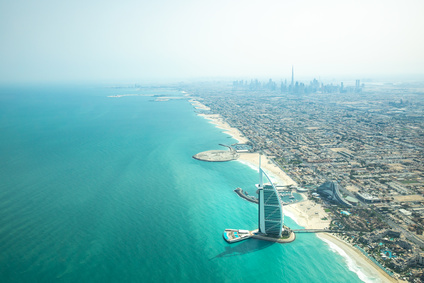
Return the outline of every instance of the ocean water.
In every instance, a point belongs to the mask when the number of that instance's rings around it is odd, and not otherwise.
[[[18,87],[2,86],[0,93],[0,282],[264,282],[271,279],[280,282],[362,282],[346,260],[313,234],[301,234],[291,245],[251,240],[229,245],[222,239],[222,231],[227,228],[255,229],[257,225],[257,206],[240,198],[232,191],[239,186],[251,193],[255,192],[253,185],[257,180],[257,173],[246,165],[236,161],[224,163],[209,163],[192,159],[192,155],[205,150],[221,148],[218,144],[236,142],[197,114],[187,100],[174,100],[155,102],[153,97],[145,96],[111,98],[106,96],[121,94],[162,94],[170,96],[182,96],[180,91],[169,89],[125,89],[119,88],[54,86]],[[287,216],[287,225],[294,228],[299,226]]]

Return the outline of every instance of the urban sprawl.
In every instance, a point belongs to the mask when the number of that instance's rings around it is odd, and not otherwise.
[[[356,80],[351,82],[326,84],[315,79],[308,83],[294,82],[293,77],[291,82],[281,81],[238,80],[231,83],[200,83],[181,86],[211,109],[208,113],[221,115],[227,123],[241,131],[250,141],[253,151],[259,151],[269,156],[293,179],[302,187],[309,189],[309,198],[324,205],[326,212],[332,217],[331,229],[343,229],[345,233],[337,235],[360,249],[390,273],[413,282],[422,282],[424,267],[424,196],[424,83],[380,83]],[[332,190],[346,201],[340,202],[329,194]],[[335,183],[338,190],[323,187]],[[326,191],[326,195],[319,193]]]

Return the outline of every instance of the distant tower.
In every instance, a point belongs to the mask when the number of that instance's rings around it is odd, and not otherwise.
[[[260,160],[259,163],[259,184],[257,185],[258,191],[258,208],[259,232],[271,236],[277,237],[281,237],[284,227],[283,229],[284,220],[283,209],[280,197],[277,190],[268,176],[262,169],[260,166]],[[265,176],[269,183],[263,184],[263,176]]]
[[[361,80],[356,80],[355,85],[355,92],[361,92],[360,81]]]
[[[292,64],[292,74],[291,85],[293,89],[294,83],[294,69]]]

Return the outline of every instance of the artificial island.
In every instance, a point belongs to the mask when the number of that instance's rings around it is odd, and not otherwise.
[[[272,181],[259,165],[259,184],[256,185],[258,197],[258,229],[252,231],[237,229],[226,229],[223,234],[224,239],[229,243],[238,242],[250,238],[258,239],[282,243],[288,243],[295,240],[295,234],[290,228],[284,225],[284,220],[283,203],[280,197],[280,195]],[[268,182],[264,183],[263,180],[264,175]]]

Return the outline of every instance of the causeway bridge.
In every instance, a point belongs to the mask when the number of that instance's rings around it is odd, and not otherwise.
[[[291,231],[295,233],[343,233],[348,232],[343,230],[338,230],[322,229],[292,229]]]

